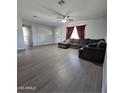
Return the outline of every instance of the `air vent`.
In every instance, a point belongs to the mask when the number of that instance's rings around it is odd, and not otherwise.
[[[61,0],[62,1],[58,1],[59,6],[60,5],[64,5],[65,3],[65,1]]]

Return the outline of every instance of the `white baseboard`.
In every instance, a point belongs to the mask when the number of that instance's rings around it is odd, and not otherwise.
[[[37,46],[48,45],[57,44],[55,43],[43,43],[45,44],[41,44],[33,45],[33,47]]]
[[[25,48],[17,48],[17,51],[21,51],[25,50]]]
[[[34,47],[46,45],[58,44],[56,43],[43,43],[45,44],[41,44],[33,45],[33,47]],[[17,51],[21,51],[25,50],[25,48],[17,48]]]

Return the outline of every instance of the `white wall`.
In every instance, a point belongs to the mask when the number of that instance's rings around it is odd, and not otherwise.
[[[28,25],[30,25],[32,30],[32,34],[33,46],[39,45],[48,44],[54,43],[54,38],[53,27],[40,24],[31,22],[24,20],[23,19],[23,24]]]
[[[86,24],[85,34],[85,38],[90,38],[97,39],[102,38],[106,39],[107,29],[107,22],[106,18],[102,18],[100,19],[88,20],[76,22],[72,24],[68,24],[68,26],[73,25],[79,25]]]
[[[31,26],[32,34],[33,47],[34,46],[41,45],[54,43],[54,38],[55,38],[53,29],[55,29],[53,27],[49,26],[36,23],[30,22],[26,20],[24,20],[19,16],[18,15],[17,22],[17,49],[24,49],[25,48],[24,45],[24,41],[22,28],[22,24],[28,25]]]
[[[55,41],[56,43],[61,41],[64,40],[65,40],[66,32],[66,27],[69,26],[76,26],[86,24],[85,33],[85,38],[89,38],[96,39],[102,38],[106,39],[107,29],[107,19],[105,18],[100,18],[98,19],[90,20],[86,20],[82,21],[74,22],[62,25],[63,26],[59,26],[54,29],[55,33]]]
[[[106,52],[105,57],[103,67],[103,75],[102,88],[102,93],[107,93],[107,54]]]
[[[18,16],[17,19],[17,49],[24,49],[24,41],[23,37],[22,24],[22,20],[20,16]]]
[[[85,34],[85,38],[89,38],[96,39],[102,38],[106,39],[107,29],[107,22],[106,18],[97,19],[91,20],[87,20],[81,21],[65,24],[59,26],[54,28],[54,27],[44,25],[23,20],[19,17],[18,18],[18,24],[17,29],[18,27],[17,36],[17,48],[24,48],[23,32],[22,31],[22,22],[27,25],[31,25],[32,29],[32,34],[33,46],[37,45],[41,45],[46,44],[55,43],[65,40],[66,36],[66,27],[69,26],[75,26],[79,25],[86,24]]]
[[[54,42],[56,43],[62,41],[66,39],[66,25],[62,25],[60,26],[59,26],[55,28],[54,29]]]

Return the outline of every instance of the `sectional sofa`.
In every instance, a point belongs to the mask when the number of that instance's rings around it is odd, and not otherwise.
[[[103,39],[93,39],[87,38],[83,40],[75,39],[70,39],[69,44],[70,42],[70,47],[73,48],[80,48],[85,46],[89,44],[96,43],[97,43],[102,40],[102,41],[106,41]]]
[[[78,39],[74,39],[64,40],[63,42],[59,42],[58,45],[58,47],[62,48],[66,48],[64,49],[69,48],[71,47],[72,48],[78,48],[78,49],[85,46],[89,44],[96,43],[97,43],[102,40],[102,41],[106,41],[103,39],[93,39],[87,38],[83,40]]]

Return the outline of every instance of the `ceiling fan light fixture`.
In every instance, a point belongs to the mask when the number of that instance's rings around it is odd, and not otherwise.
[[[65,19],[63,19],[62,22],[65,23],[68,21]]]

